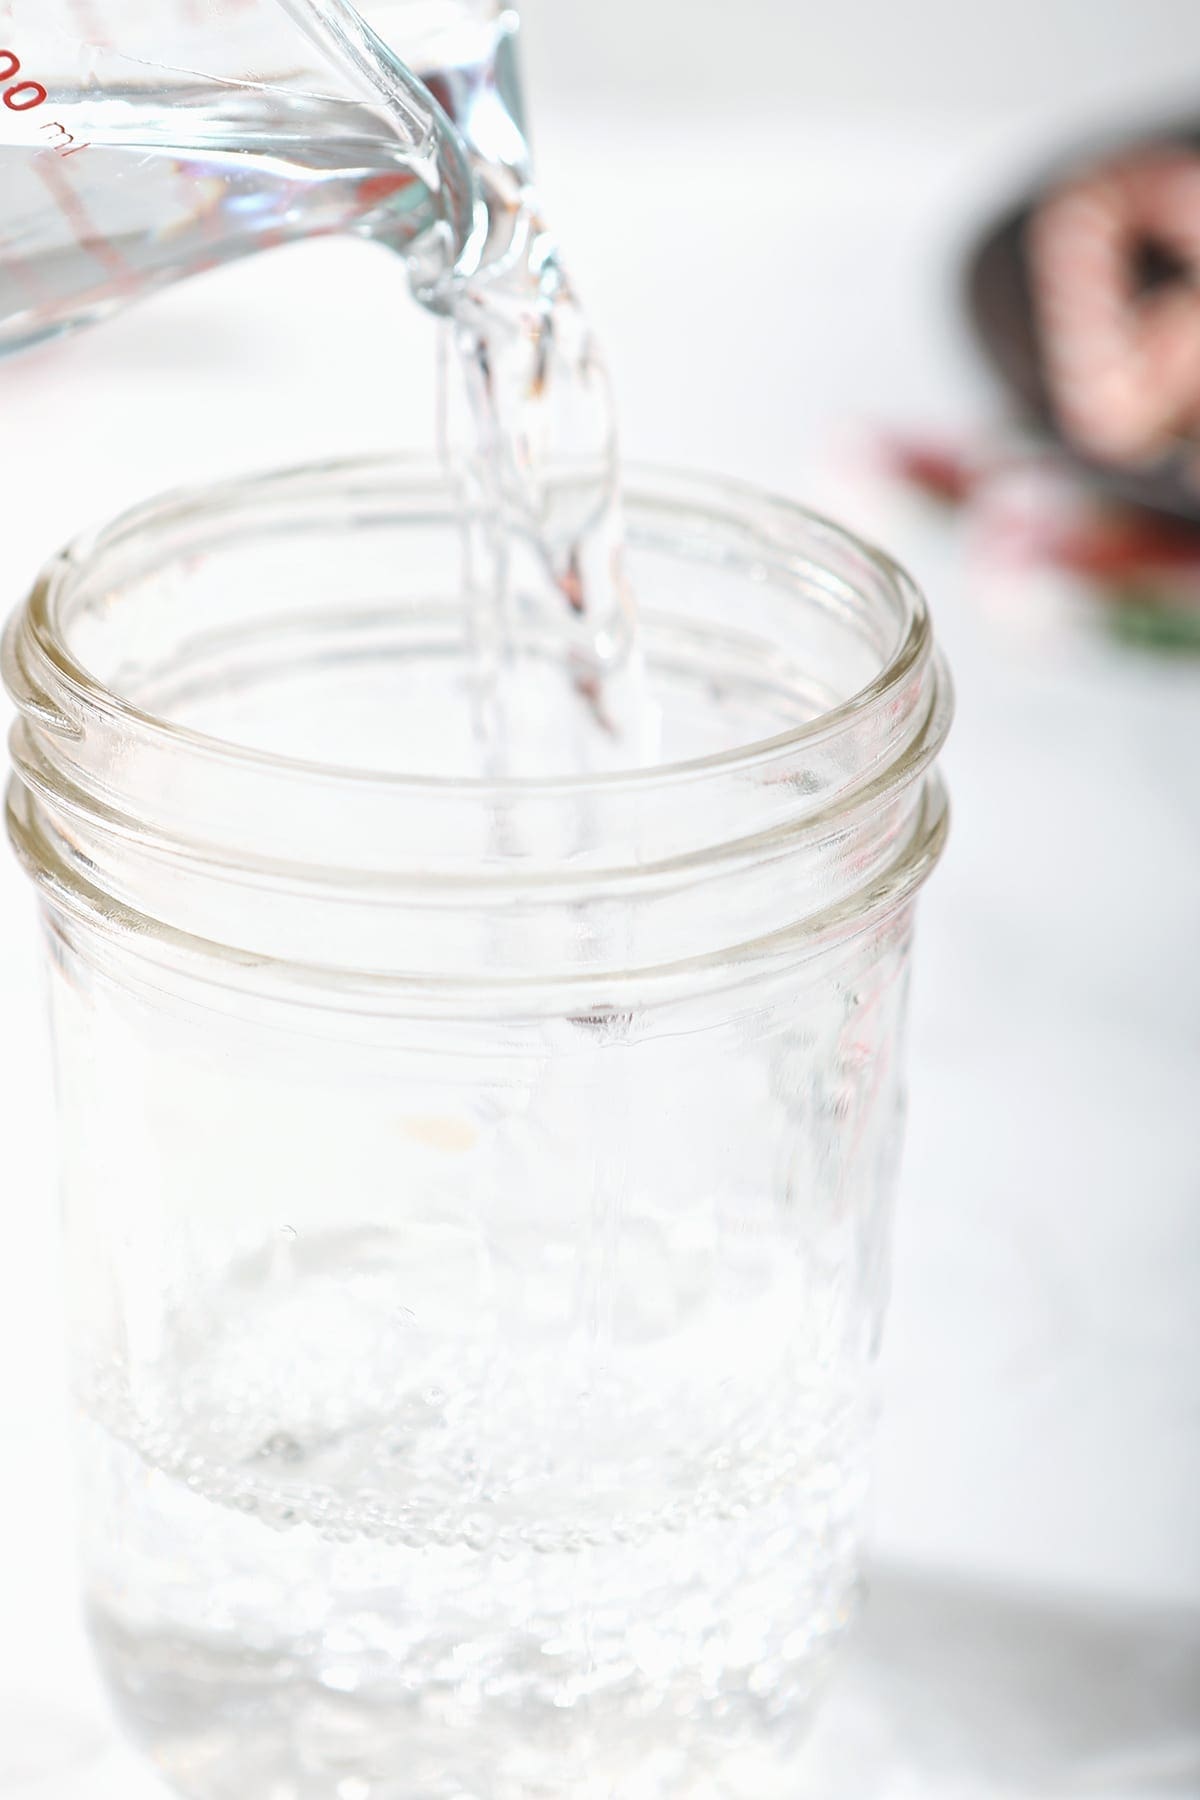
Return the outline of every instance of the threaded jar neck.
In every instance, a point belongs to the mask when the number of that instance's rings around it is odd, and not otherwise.
[[[584,985],[592,995],[661,979],[703,981],[819,951],[903,907],[936,859],[945,831],[945,800],[932,766],[950,721],[949,689],[920,593],[890,560],[824,520],[758,491],[696,476],[633,470],[625,506],[648,666],[666,713],[669,762],[616,774],[529,781],[405,772],[390,755],[361,760],[365,718],[392,671],[450,681],[471,650],[462,591],[460,494],[438,466],[421,460],[372,459],[294,470],[169,496],[140,507],[51,560],[3,640],[3,675],[17,705],[8,819],[17,848],[53,910],[95,932],[231,980],[307,979],[383,989],[397,982],[439,993]],[[346,731],[338,738],[338,683],[346,682]]]

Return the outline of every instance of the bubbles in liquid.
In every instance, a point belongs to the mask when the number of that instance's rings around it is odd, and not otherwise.
[[[372,1795],[441,1794],[448,1770],[495,1796],[572,1791],[583,1773],[617,1795],[657,1758],[656,1797],[707,1792],[763,1800],[789,1794],[790,1760],[822,1662],[853,1607],[870,1409],[858,1384],[838,1382],[809,1331],[777,1241],[762,1244],[763,1295],[692,1291],[670,1237],[645,1237],[629,1273],[631,1318],[610,1328],[599,1365],[586,1335],[524,1337],[511,1307],[473,1343],[468,1308],[431,1294],[420,1333],[396,1325],[396,1297],[427,1285],[438,1247],[348,1233],[314,1233],[285,1287],[273,1282],[269,1251],[195,1284],[164,1340],[161,1362],[99,1371],[82,1393],[82,1470],[91,1501],[83,1533],[91,1623],[108,1676],[139,1732],[170,1771],[205,1741],[204,1781],[184,1790],[234,1800],[252,1768],[264,1791],[318,1797],[349,1769],[382,1784]],[[311,1722],[332,1693],[347,1703],[328,1742],[314,1747]],[[740,1368],[729,1347],[749,1335],[757,1350]]]

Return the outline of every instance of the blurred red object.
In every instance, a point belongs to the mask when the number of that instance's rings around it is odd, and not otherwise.
[[[987,476],[987,468],[957,449],[927,441],[895,437],[885,439],[881,447],[882,458],[886,471],[904,483],[949,506],[959,506],[969,500]]]
[[[991,446],[979,449],[893,434],[881,438],[877,455],[887,475],[944,509],[979,517],[989,561],[1003,569],[1036,566],[1058,570],[1084,584],[1093,597],[1104,604],[1107,618],[1122,638],[1173,650],[1200,650],[1200,527],[1124,504],[1084,486],[1063,459],[1026,444]]]

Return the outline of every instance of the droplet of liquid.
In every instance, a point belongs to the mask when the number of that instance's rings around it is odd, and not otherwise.
[[[303,1445],[289,1433],[282,1431],[277,1431],[267,1438],[254,1454],[258,1460],[280,1462],[293,1465],[304,1460],[305,1453]]]

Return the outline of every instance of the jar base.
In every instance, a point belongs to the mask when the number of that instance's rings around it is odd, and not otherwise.
[[[530,1694],[526,1671],[507,1671],[517,1694],[505,1697],[505,1670],[473,1671],[456,1692],[436,1669],[404,1671],[408,1679],[363,1692],[339,1692],[330,1679],[351,1680],[352,1669],[327,1669],[325,1682],[295,1659],[130,1632],[93,1608],[89,1622],[98,1660],[123,1727],[177,1793],[194,1800],[386,1800],[643,1800],[793,1800],[797,1752],[808,1729],[834,1641],[828,1635],[768,1686],[761,1669],[730,1671],[731,1678],[706,1694],[685,1674],[608,1671],[609,1686],[563,1703],[564,1669],[540,1695]],[[476,1646],[463,1646],[463,1666],[469,1666]],[[575,1671],[595,1684],[601,1671]]]

